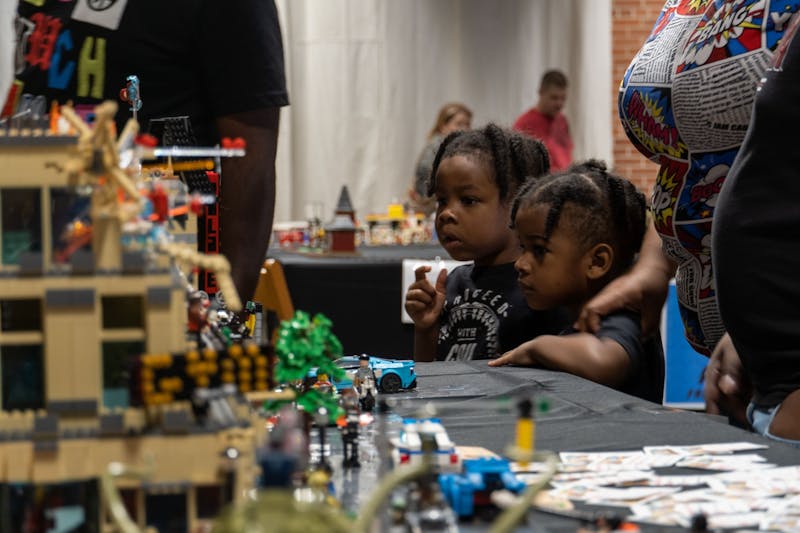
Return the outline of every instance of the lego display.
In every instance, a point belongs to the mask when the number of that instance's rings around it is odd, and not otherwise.
[[[328,240],[328,252],[338,252],[351,253],[355,252],[356,232],[356,227],[351,218],[346,215],[339,214],[328,224],[324,228],[326,236]]]
[[[327,241],[327,250],[330,252],[355,252],[356,243],[357,221],[356,215],[352,204],[347,186],[345,184],[341,190],[332,221],[324,226],[324,231]],[[310,231],[313,231],[313,218],[309,225]]]
[[[273,226],[274,240],[281,248],[289,248],[302,252],[317,253],[336,252],[354,253],[359,245],[375,246],[425,244],[433,243],[435,239],[432,218],[421,213],[406,210],[402,204],[390,204],[386,214],[367,214],[363,221],[359,221],[351,201],[349,191],[345,184],[341,190],[333,216],[328,223],[323,224],[320,219],[319,204],[312,204],[306,207],[309,212],[306,221],[294,221],[278,222]]]
[[[345,389],[353,386],[353,379],[356,373],[363,365],[362,360],[364,356],[368,357],[368,363],[374,374],[378,390],[384,393],[394,393],[404,390],[413,390],[417,384],[413,360],[389,359],[363,354],[359,356],[351,355],[341,357],[335,360],[335,364],[345,371],[344,376],[340,379],[333,382],[338,389]],[[316,369],[312,369],[309,374],[310,379],[316,375]]]
[[[189,217],[210,201],[205,192],[194,198],[168,169],[178,166],[162,158],[236,156],[244,153],[239,141],[222,148],[156,147],[146,138],[136,142],[136,122],[130,122],[117,140],[111,127],[115,104],[98,106],[92,126],[82,123],[68,106],[57,110],[74,135],[49,131],[50,117],[10,121],[0,131],[0,318],[0,533],[49,530],[194,531],[273,531],[314,530],[368,532],[394,492],[414,481],[402,520],[418,529],[437,520],[449,528],[456,520],[435,480],[441,467],[461,471],[461,459],[440,421],[430,417],[403,424],[397,435],[399,465],[388,466],[389,434],[362,431],[363,419],[381,393],[415,389],[414,362],[359,356],[346,358],[327,318],[298,311],[281,323],[274,347],[260,342],[259,303],[238,301],[225,258],[197,253],[174,235],[183,231],[178,217]],[[333,464],[324,453],[340,435],[326,427],[341,418],[342,467],[352,469],[379,460],[384,471],[355,518],[340,508],[331,489]],[[213,296],[195,287],[191,271],[198,267],[214,271],[221,291]],[[137,82],[129,80],[125,99],[134,109],[139,103]],[[351,370],[351,388],[335,389]],[[316,461],[309,461],[311,444],[321,451]],[[317,433],[310,444],[308,427],[313,421]]]
[[[255,486],[255,447],[264,434],[241,392],[268,389],[268,349],[257,346],[191,351],[186,343],[188,277],[181,268],[203,267],[215,270],[230,310],[240,307],[225,258],[205,256],[170,238],[176,204],[190,198],[177,180],[162,180],[140,173],[140,161],[165,156],[242,156],[242,148],[174,150],[134,143],[137,124],[131,120],[117,139],[111,127],[117,104],[107,102],[95,109],[93,125],[87,125],[67,106],[52,116],[22,112],[0,127],[0,213],[0,307],[2,372],[0,426],[0,532],[44,530],[47,523],[66,529],[101,530],[120,519],[100,482],[111,464],[147,473],[146,479],[121,477],[114,480],[130,522],[137,525],[194,530],[213,519],[226,502],[238,499]]]
[[[370,245],[404,245],[429,243],[435,241],[432,217],[412,211],[406,211],[402,204],[390,204],[386,214],[370,214],[365,217],[367,227],[365,242]]]
[[[332,322],[319,313],[312,318],[304,311],[297,311],[291,320],[282,321],[275,349],[277,360],[274,370],[275,382],[292,393],[285,399],[271,400],[264,403],[264,411],[274,412],[287,402],[292,402],[305,413],[313,414],[323,407],[328,414],[331,422],[335,422],[341,412],[338,400],[334,395],[333,387],[328,380],[329,375],[333,380],[341,379],[345,372],[334,363],[335,359],[342,354],[341,344],[331,330]],[[313,368],[318,379],[324,375],[326,384],[324,387],[315,387],[307,379]]]

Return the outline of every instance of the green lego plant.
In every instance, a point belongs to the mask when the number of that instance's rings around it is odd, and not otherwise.
[[[277,361],[274,372],[275,380],[281,387],[291,389],[295,394],[294,402],[308,414],[316,413],[321,407],[326,409],[333,422],[342,411],[333,392],[309,387],[307,383],[307,377],[312,369],[317,369],[317,375],[326,374],[333,380],[341,380],[344,376],[344,371],[333,362],[342,355],[342,345],[331,329],[333,323],[322,314],[316,314],[312,319],[308,313],[297,310],[292,318],[281,322],[275,350]],[[269,412],[275,412],[289,400],[271,400],[264,403],[264,409]]]

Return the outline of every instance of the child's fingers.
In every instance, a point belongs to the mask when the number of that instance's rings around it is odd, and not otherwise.
[[[434,300],[435,292],[433,295],[431,290],[426,290],[422,287],[418,287],[416,288],[410,288],[406,295],[406,302],[418,302],[425,306],[429,306]]]
[[[489,360],[488,365],[493,367],[502,366],[513,363],[513,354],[514,356],[513,350],[505,353],[499,357],[495,359]]]
[[[418,301],[412,300],[407,300],[405,303],[405,307],[406,311],[412,318],[415,314],[423,312],[427,307],[422,303]]]
[[[448,273],[446,269],[442,268],[439,273],[437,277],[435,288],[437,292],[442,293],[446,293],[446,282]]]
[[[431,266],[427,265],[421,265],[415,269],[415,281],[422,281],[426,279],[426,274],[431,271]]]

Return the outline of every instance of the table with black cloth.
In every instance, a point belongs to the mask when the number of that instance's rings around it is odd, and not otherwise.
[[[423,259],[448,258],[447,252],[437,244],[401,246],[361,246],[352,254],[303,253],[279,248],[270,248],[267,256],[280,262],[283,268],[292,301],[295,308],[313,314],[322,313],[332,320],[334,332],[342,343],[345,353],[368,353],[376,356],[400,359],[413,358],[413,325],[402,323],[400,318],[403,293],[401,286],[403,259]]]
[[[665,407],[642,400],[570,374],[540,369],[517,367],[489,368],[485,361],[416,363],[418,386],[416,390],[388,396],[398,401],[395,412],[403,416],[415,416],[424,405],[431,403],[456,446],[480,446],[502,455],[505,447],[514,440],[517,417],[516,409],[506,400],[524,396],[547,400],[550,409],[536,416],[536,449],[554,451],[639,451],[645,446],[701,444],[744,441],[769,445],[764,449],[754,450],[768,461],[783,466],[800,464],[800,450],[729,425],[720,417]],[[533,521],[518,531],[575,532],[581,524],[574,519],[535,512]],[[375,468],[369,461],[362,461],[358,494],[368,494],[375,481]],[[697,474],[701,471],[671,467],[663,472],[670,474]],[[684,531],[678,528],[641,525],[642,531]],[[461,531],[482,531],[478,526],[465,526]],[[626,514],[624,508],[616,508],[617,513]],[[584,510],[597,510],[583,505]]]

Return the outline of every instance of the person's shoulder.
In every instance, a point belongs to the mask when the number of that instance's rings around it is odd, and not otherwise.
[[[516,119],[513,126],[515,129],[519,125],[534,118],[538,113],[535,107],[531,107],[519,115]]]
[[[609,314],[601,319],[600,329],[595,333],[598,338],[610,339],[620,344],[632,358],[643,352],[643,343],[640,314],[627,310],[621,310]]]
[[[452,277],[461,278],[466,277],[470,277],[474,269],[474,265],[471,263],[459,265],[453,268],[448,274],[448,278]]]
[[[641,330],[640,322],[641,318],[640,314],[634,311],[626,310],[618,310],[607,315],[601,319],[601,329],[604,327],[630,327],[634,329]]]

